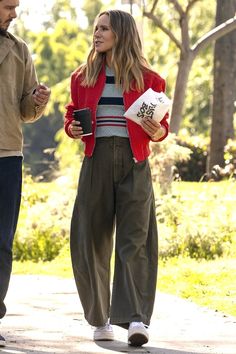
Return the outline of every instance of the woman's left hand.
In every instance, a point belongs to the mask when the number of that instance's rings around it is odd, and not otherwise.
[[[158,122],[150,118],[145,118],[141,120],[141,125],[144,131],[150,136],[152,140],[157,141],[165,134],[165,128]]]

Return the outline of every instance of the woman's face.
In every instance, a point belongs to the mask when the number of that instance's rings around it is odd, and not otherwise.
[[[108,15],[104,14],[97,19],[97,22],[94,31],[94,42],[95,50],[99,53],[107,53],[107,54],[111,53],[111,51],[115,43],[115,36],[111,29],[110,25],[110,21]]]

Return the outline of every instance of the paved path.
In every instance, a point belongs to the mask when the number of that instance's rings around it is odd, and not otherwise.
[[[174,296],[158,293],[152,323],[150,327],[150,342],[141,348],[132,348],[127,345],[127,331],[116,326],[114,327],[116,338],[114,342],[100,342],[95,343],[91,340],[92,336],[92,329],[84,320],[82,311],[73,280],[41,276],[26,276],[13,276],[7,299],[8,313],[2,322],[2,333],[8,340],[8,346],[0,349],[1,353],[23,354],[28,353],[41,354],[52,353],[73,354],[138,353],[173,354],[209,354],[236,354],[236,318],[223,315],[206,309]]]

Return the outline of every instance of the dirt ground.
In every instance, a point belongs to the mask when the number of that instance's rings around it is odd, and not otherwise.
[[[188,354],[236,354],[236,318],[224,315],[198,306],[190,302],[177,297],[161,293],[157,293],[154,313],[149,331],[150,339],[148,344],[140,348],[133,348],[127,345],[127,331],[116,326],[114,328],[116,338],[115,342],[101,342],[93,343],[92,338],[92,329],[85,321],[73,279],[65,279],[50,277],[21,275],[23,276],[12,276],[10,287],[6,301],[8,312],[1,324],[1,334],[7,339],[7,346],[0,349],[0,353],[10,353],[15,354],[32,353],[36,354],[57,353],[70,354],[81,353],[85,354],[118,353]]]

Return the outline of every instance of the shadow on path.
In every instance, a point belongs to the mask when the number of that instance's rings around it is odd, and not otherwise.
[[[111,350],[115,352],[124,353],[131,353],[136,354],[134,353],[153,354],[204,354],[202,353],[185,351],[172,349],[164,348],[153,347],[146,345],[148,346],[138,347],[134,347],[130,346],[123,342],[119,341],[107,342],[109,341],[96,341],[96,344],[100,347],[107,350]]]

